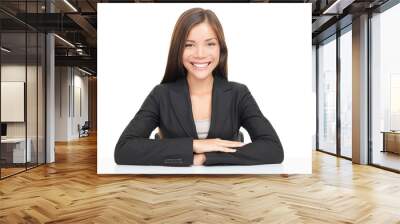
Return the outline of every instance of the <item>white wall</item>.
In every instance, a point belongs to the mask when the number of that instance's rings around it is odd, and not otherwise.
[[[74,138],[78,138],[79,136],[78,130],[77,128],[78,124],[83,125],[85,121],[88,121],[88,77],[86,76],[84,77],[80,75],[83,74],[78,71],[78,70],[74,70],[74,84],[73,82],[74,90],[74,107],[72,111],[76,113],[72,113],[71,125],[72,129],[71,130],[71,134]],[[77,76],[77,71],[79,72]],[[78,110],[81,109],[81,112]]]
[[[56,67],[56,81],[55,88],[56,86],[55,97],[55,120],[56,125],[55,138],[56,141],[67,141],[79,138],[78,128],[78,124],[83,125],[88,119],[88,78],[81,72],[75,68],[69,67]],[[81,114],[79,109],[81,104]]]
[[[68,111],[68,102],[69,98],[68,93],[68,86],[69,82],[68,69],[67,67],[56,67],[55,70],[55,127],[55,141],[65,141],[69,138],[67,136],[68,131],[67,118],[69,116]]]

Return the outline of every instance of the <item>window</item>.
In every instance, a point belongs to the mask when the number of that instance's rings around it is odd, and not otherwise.
[[[371,158],[373,164],[397,170],[400,170],[400,76],[400,64],[398,60],[400,57],[400,34],[398,31],[398,26],[400,19],[400,3],[387,10],[379,14],[374,14],[371,20],[371,61],[371,103],[371,129],[372,151]]]
[[[352,37],[351,26],[348,26],[342,33],[340,37],[340,123],[340,145],[340,154],[345,157],[352,158]]]
[[[332,153],[336,153],[336,40],[336,36],[332,36],[326,43],[320,44],[318,50],[318,119],[318,148],[321,150]]]

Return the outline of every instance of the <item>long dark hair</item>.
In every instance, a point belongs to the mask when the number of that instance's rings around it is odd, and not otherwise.
[[[217,67],[212,72],[214,76],[217,75],[227,80],[228,79],[227,68],[227,61],[228,53],[223,31],[222,27],[215,13],[210,10],[206,10],[201,8],[193,8],[184,12],[179,18],[175,25],[171,40],[167,63],[163,79],[161,83],[173,82],[180,78],[186,77],[187,69],[183,66],[182,57],[184,48],[186,40],[191,29],[198,24],[203,22],[207,22],[213,29],[217,36],[219,42],[220,50],[220,54],[219,63]]]

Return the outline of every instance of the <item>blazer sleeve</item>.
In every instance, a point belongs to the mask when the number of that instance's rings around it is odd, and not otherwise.
[[[205,165],[248,165],[271,164],[281,163],[284,158],[284,153],[281,142],[276,132],[268,120],[264,116],[260,110],[254,98],[248,89],[247,86],[243,85],[243,94],[239,102],[239,109],[240,123],[248,132],[251,138],[252,142],[241,147],[234,153],[216,152],[211,152],[205,153],[206,157]]]
[[[114,159],[117,164],[124,165],[153,165],[176,166],[189,166],[193,164],[193,138],[173,138],[156,140],[152,139],[148,139],[151,133],[160,123],[159,95],[158,84],[146,98],[141,107],[134,117],[130,122],[121,135],[116,145],[114,153]]]

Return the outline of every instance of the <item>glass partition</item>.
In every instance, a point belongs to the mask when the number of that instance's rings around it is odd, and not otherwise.
[[[45,82],[45,69],[46,61],[45,63],[46,58],[45,45],[46,43],[45,34],[41,33],[38,33],[38,53],[37,76],[37,103],[38,101],[37,110],[37,150],[37,161],[39,165],[44,164],[46,160],[45,145],[45,92],[46,94],[45,87],[46,87]]]
[[[318,50],[318,102],[318,149],[324,151],[336,154],[336,84],[336,36],[331,36],[326,42],[319,45]]]
[[[45,35],[29,24],[17,19],[16,17],[24,16],[24,13],[44,13],[44,1],[1,1],[0,6],[9,9],[14,9],[15,13],[7,14],[0,12],[0,44],[1,50],[0,63],[1,99],[0,97],[1,125],[0,164],[0,177],[1,179],[39,165],[45,163],[45,61],[46,57],[45,46],[46,42]],[[38,18],[33,16],[33,19]]]
[[[28,168],[32,167],[37,165],[38,150],[37,143],[37,136],[38,128],[37,124],[38,120],[37,118],[38,114],[37,112],[38,106],[37,97],[38,87],[37,89],[38,69],[37,65],[38,61],[38,52],[37,45],[38,37],[36,32],[28,32],[27,35],[27,90],[27,97],[26,101],[27,105],[26,109],[27,111],[27,139],[28,145],[27,150],[31,150],[31,160],[27,164]]]
[[[4,177],[26,170],[26,162],[31,162],[32,151],[30,151],[26,141],[26,107],[25,103],[26,97],[26,76],[27,72],[26,59],[26,32],[12,33],[3,33],[1,35],[1,45],[2,49],[1,56],[1,108],[0,106],[1,114],[2,133],[1,146],[1,175]]]
[[[400,55],[400,34],[398,31],[398,26],[400,19],[400,4],[398,4],[380,14],[375,14],[371,19],[372,50],[371,95],[371,114],[372,126],[371,124],[372,149],[371,160],[372,164],[400,171],[400,65],[399,61]]]

